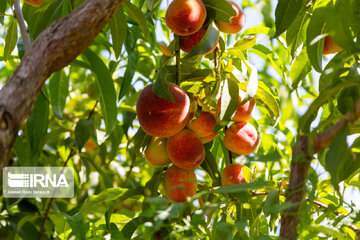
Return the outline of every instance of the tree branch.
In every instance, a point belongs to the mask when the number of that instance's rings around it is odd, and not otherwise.
[[[42,32],[26,52],[20,64],[9,79],[5,85],[0,91],[0,172],[5,165],[20,126],[25,119],[32,111],[38,95],[46,79],[53,73],[61,69],[70,63],[90,45],[98,34],[105,26],[109,21],[115,12],[120,7],[123,0],[87,0],[71,13],[57,21],[53,22],[52,25]]]
[[[313,156],[309,152],[309,140],[308,136],[300,136],[294,147],[290,173],[289,185],[288,185],[286,202],[295,205],[287,209],[282,214],[280,236],[281,239],[296,239],[297,235],[297,227],[299,220],[299,212],[303,203],[305,194],[306,179],[310,165]],[[354,122],[360,118],[360,101],[358,101],[355,106],[355,110],[353,113],[349,113],[342,119],[338,121],[335,125],[316,135],[312,144],[312,153],[317,153],[329,146],[336,135],[348,124]],[[301,155],[304,157],[299,161]]]
[[[18,21],[21,34],[22,35],[23,43],[25,51],[26,51],[30,48],[31,44],[31,40],[30,37],[26,24],[25,20],[23,16],[21,7],[20,2],[20,0],[14,0],[14,3],[15,15]]]

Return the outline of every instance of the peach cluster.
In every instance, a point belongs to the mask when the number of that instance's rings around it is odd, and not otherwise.
[[[216,123],[215,117],[213,113],[205,112],[201,112],[198,118],[193,118],[195,113],[190,113],[190,100],[186,93],[178,86],[169,82],[167,84],[175,102],[170,101],[154,94],[152,90],[153,84],[149,85],[143,89],[138,98],[136,109],[137,115],[140,125],[145,132],[153,137],[144,152],[146,161],[154,167],[163,167],[171,163],[173,164],[166,172],[163,181],[164,190],[167,197],[172,200],[178,202],[185,201],[187,197],[193,196],[196,191],[196,177],[194,171],[202,162],[205,157],[205,152],[203,144],[212,140],[217,134],[214,130]]]
[[[185,52],[190,52],[202,39],[209,27],[209,21],[206,21],[207,11],[204,3],[200,0],[173,0],[168,7],[165,17],[166,24],[174,33],[180,36],[180,48]],[[226,33],[234,34],[239,32],[245,24],[245,15],[236,3],[229,1],[228,2],[236,12],[236,16],[232,17],[229,23],[216,20],[215,23],[219,31]],[[206,55],[212,52],[216,48],[219,38],[219,34],[217,40],[210,50],[201,55]]]

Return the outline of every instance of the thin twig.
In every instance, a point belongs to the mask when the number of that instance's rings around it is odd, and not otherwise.
[[[44,216],[42,220],[40,232],[39,240],[42,240],[44,236],[45,232],[45,226],[48,216],[50,210],[53,202],[55,198],[51,197],[46,209]],[[60,172],[64,172],[63,171],[71,157],[75,155],[76,151],[73,149],[71,149],[71,150],[66,161],[64,162],[62,171]],[[54,196],[54,191],[53,194]]]
[[[23,16],[21,7],[20,0],[14,0],[14,5],[15,15],[18,21],[20,30],[22,36],[23,42],[23,44],[25,51],[29,49],[31,45],[31,41],[29,33],[25,20]]]
[[[95,112],[96,106],[97,108],[98,100],[96,100],[96,102],[93,108],[89,114],[87,120],[90,120],[93,115]]]
[[[176,34],[174,34],[175,42],[175,48],[176,66],[176,84],[179,85],[180,85],[181,81],[181,70],[180,53],[180,36]]]
[[[132,161],[129,169],[127,173],[126,172],[126,176],[124,182],[125,186],[127,184],[133,169],[135,167],[136,155],[134,154],[133,158],[132,156]]]

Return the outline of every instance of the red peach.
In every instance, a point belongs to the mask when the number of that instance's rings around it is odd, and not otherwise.
[[[169,6],[166,12],[165,19],[167,25],[176,35],[184,36],[192,34],[198,31],[202,26],[205,21],[207,15],[205,6],[201,0],[173,0]]]
[[[234,34],[240,32],[240,31],[243,27],[245,24],[246,18],[244,14],[237,4],[232,1],[228,1],[228,2],[233,8],[236,12],[236,16],[232,18],[230,23],[226,22],[219,21],[215,21],[219,31],[226,33]]]
[[[205,34],[207,30],[207,28],[203,29],[201,29],[195,33],[187,36],[181,36],[180,39],[180,47],[183,51],[188,53],[189,52],[199,43]],[[211,49],[202,55],[206,55],[212,52],[213,52],[216,47],[219,40],[219,33],[218,36],[217,40]]]
[[[151,165],[155,167],[162,167],[167,165],[172,162],[171,161],[168,155],[167,150],[167,140],[166,138],[162,138],[154,137],[152,139],[144,152],[146,161]]]
[[[196,194],[197,185],[197,181],[196,176],[193,170],[182,169],[178,167],[173,165],[174,166],[169,167],[166,172],[162,181],[163,186],[165,194],[170,200],[177,202],[185,202],[188,197],[191,197]]]
[[[245,122],[233,123],[226,131],[224,138],[224,144],[229,151],[242,155],[247,155],[253,153],[256,149],[259,143],[259,138],[258,133],[254,126],[249,123]]]
[[[217,133],[218,132],[213,132],[214,129],[216,125],[216,120],[213,113],[207,112],[202,111],[199,116],[198,118],[194,119],[187,124],[187,128],[194,132],[200,139],[202,143],[206,143],[209,142],[216,137]]]
[[[32,5],[36,7],[39,7],[42,3],[44,0],[24,0],[24,2],[25,2]]]
[[[137,100],[136,111],[140,125],[144,131],[150,135],[160,137],[167,137],[175,135],[185,127],[189,119],[190,100],[186,93],[178,86],[172,83],[168,83],[168,86],[171,93],[175,100],[174,103],[168,100],[155,95],[152,90],[153,84],[151,84],[144,88]]]
[[[324,40],[324,44],[323,55],[331,54],[336,53],[342,50],[342,48],[336,44],[330,35],[327,35]]]
[[[203,145],[200,140],[198,136],[197,136],[192,132],[186,129],[184,129],[179,133],[169,138],[168,141],[167,148],[169,156],[172,162],[177,166],[184,169],[193,169],[197,167],[201,164],[205,157],[205,151]]]
[[[221,180],[222,186],[226,186],[236,184],[246,183],[246,179],[244,177],[242,172],[243,166],[239,164],[230,164],[223,169],[223,172]]]

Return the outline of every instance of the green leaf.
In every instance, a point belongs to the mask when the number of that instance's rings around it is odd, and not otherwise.
[[[62,9],[63,4],[67,4],[67,1],[59,0],[55,0],[51,1],[47,1],[43,2],[42,6],[38,8],[30,5],[31,4],[23,4],[23,11],[24,17],[27,23],[30,35],[32,39],[36,39],[37,36],[45,29],[55,20],[63,16],[62,14],[66,14],[68,13],[63,13]]]
[[[152,88],[153,93],[159,97],[161,97],[170,101],[174,103],[175,101],[175,100],[169,89],[166,79],[166,69],[160,69],[158,75],[158,77],[154,84]]]
[[[251,179],[252,173],[250,169],[251,168],[246,167],[248,166],[243,166],[243,169],[242,167],[241,172],[246,182],[249,183]]]
[[[347,136],[350,135],[350,127],[345,127],[337,134],[331,143],[328,151],[325,158],[325,169],[329,172],[331,177],[331,181],[336,190],[339,191],[339,183],[344,180],[348,178],[353,172],[360,168],[360,158],[359,154],[351,153],[350,149],[347,144]],[[352,147],[359,147],[358,141],[355,141]]]
[[[290,48],[291,56],[295,58],[295,53],[296,51],[304,41],[305,39],[307,26],[309,22],[310,15],[308,12],[308,8],[304,8],[296,17],[295,19],[289,27],[286,34],[286,40],[287,44]]]
[[[69,78],[64,71],[65,70],[62,70],[59,72],[54,73],[50,79],[49,84],[50,101],[51,103],[54,114],[60,119],[62,119],[67,97],[69,93]]]
[[[282,33],[287,30],[290,25],[294,20],[301,9],[304,5],[304,1],[302,0],[279,0],[275,11],[275,17],[276,33],[274,37],[278,37]]]
[[[221,187],[217,189],[211,191],[211,192],[216,193],[233,193],[247,191],[252,190],[265,188],[270,187],[274,184],[273,183],[269,181],[256,181],[250,183],[240,184],[230,185],[225,187]]]
[[[91,120],[81,119],[80,119],[75,128],[75,134],[76,144],[80,152],[84,145],[90,137],[93,133],[94,135],[94,126]]]
[[[121,85],[119,96],[119,100],[123,98],[125,95],[129,93],[130,87],[132,83],[132,81],[136,71],[136,68],[138,60],[138,52],[136,48],[131,50],[130,51],[127,47],[128,57],[127,66],[125,71],[124,76],[122,80]]]
[[[316,71],[321,72],[322,70],[322,59],[324,44],[324,39],[326,31],[326,23],[325,21],[326,11],[328,11],[328,8],[324,7],[322,8],[318,8],[314,11],[312,16],[311,16],[309,24],[307,28],[306,39],[307,54],[312,65]]]
[[[94,207],[95,207],[103,202],[108,201],[113,201],[119,198],[125,194],[127,190],[128,189],[120,188],[109,188],[105,190],[98,195],[94,195],[90,196],[87,198],[82,206],[80,211],[85,215],[87,213]]]
[[[253,47],[256,43],[256,39],[257,39],[256,35],[254,36],[248,36],[240,39],[236,42],[232,48],[228,49],[229,54],[237,56],[238,54],[239,56],[239,51],[241,51],[249,49]]]
[[[122,10],[123,9],[119,9],[110,21],[109,24],[112,40],[113,45],[113,49],[115,53],[115,58],[118,59],[121,54],[123,44],[124,44],[126,38],[127,32],[127,20],[125,15]]]
[[[276,122],[280,116],[280,107],[278,101],[262,82],[260,82],[260,85],[255,96],[256,103],[258,107],[263,107],[266,111],[268,114],[270,118],[275,119]]]
[[[117,115],[116,94],[114,84],[112,77],[108,69],[102,60],[98,57],[96,53],[95,53],[89,49],[84,52],[84,55],[88,61],[91,66],[91,70],[96,74],[95,88],[97,95],[100,99],[100,104],[103,116],[105,121],[106,131],[109,135],[113,129],[117,121]]]
[[[17,136],[14,146],[14,150],[19,160],[20,166],[31,166],[31,158],[28,148],[26,148],[23,140],[21,136]]]
[[[204,5],[205,4],[207,11],[207,15],[219,21],[226,22],[230,22],[230,19],[236,15],[236,12],[229,3],[225,0],[203,0]]]
[[[332,87],[322,91],[319,95],[312,103],[304,115],[300,118],[299,123],[299,129],[300,129],[305,133],[309,133],[310,131],[310,126],[314,119],[316,118],[319,108],[323,105],[332,100],[335,95],[340,91],[345,88],[356,86],[359,86],[360,82],[342,82],[335,85]]]
[[[226,78],[224,85],[222,89],[221,102],[220,121],[218,125],[214,131],[217,131],[228,124],[236,110],[238,106],[239,100],[239,89],[238,85],[236,81],[230,78]]]
[[[29,118],[26,125],[27,127],[27,137],[30,144],[30,145],[32,156],[39,151],[40,142],[47,132],[48,125],[49,109],[49,104],[47,99],[44,95],[44,91],[42,91],[39,95],[36,102],[34,109],[31,116]]]
[[[161,0],[146,0],[146,4],[149,10],[151,11],[161,3]]]
[[[189,58],[198,55],[202,55],[206,53],[210,50],[211,50],[218,40],[219,36],[219,32],[218,31],[214,26],[212,23],[208,28],[205,34],[198,44],[194,47],[191,50],[184,58]]]
[[[124,2],[123,0],[123,5],[129,14],[129,16],[133,19],[139,24],[142,31],[144,35],[145,39],[148,39],[148,34],[149,30],[147,25],[147,21],[145,16],[141,10],[130,2],[129,0],[125,0]]]
[[[255,26],[257,27],[253,27],[246,29],[242,35],[244,36],[248,35],[259,34],[263,34],[267,35],[271,37],[275,34],[275,31],[272,29],[268,27],[262,26]]]
[[[213,183],[213,186],[217,186],[221,184],[220,177],[220,173],[218,169],[217,163],[215,158],[208,148],[206,144],[205,147],[205,158],[201,165],[201,166],[209,175],[212,179]]]
[[[66,218],[61,212],[57,212],[55,218],[54,224],[57,235],[61,240],[66,240],[70,234],[71,232],[71,228],[67,222]]]
[[[6,61],[10,56],[16,45],[18,37],[17,34],[17,23],[14,19],[10,24],[10,25],[7,31],[5,39],[4,54],[4,60]]]
[[[71,216],[64,213],[60,213],[65,217],[66,217],[68,223],[72,230],[72,232],[75,236],[77,238],[75,239],[86,240],[86,233],[88,232],[89,228],[89,223],[85,224],[83,221],[83,217],[81,213],[76,213],[75,215]]]
[[[356,47],[353,39],[353,35],[351,30],[349,26],[351,25],[351,16],[352,6],[349,0],[340,0],[342,1],[337,1],[336,5],[332,8],[328,10],[330,11],[326,14],[326,21],[329,32],[332,38],[339,46],[352,52],[354,51]]]
[[[296,89],[301,81],[304,80],[307,75],[311,70],[311,65],[308,58],[305,47],[300,54],[296,58],[291,67],[290,73],[290,77],[292,81],[292,89]]]
[[[275,206],[279,204],[279,191],[274,189],[267,194],[266,199],[264,203],[264,214],[267,216],[274,212],[273,210]]]

